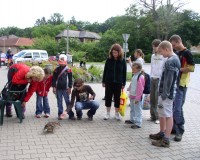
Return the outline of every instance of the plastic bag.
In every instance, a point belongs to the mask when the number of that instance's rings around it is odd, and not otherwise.
[[[122,117],[126,116],[125,115],[127,102],[127,95],[125,91],[123,90],[122,90],[120,98],[120,103],[119,112]]]
[[[150,108],[150,94],[145,94],[143,100],[143,110],[149,110]]]

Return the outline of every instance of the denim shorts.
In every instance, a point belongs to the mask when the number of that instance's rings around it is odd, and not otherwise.
[[[158,105],[157,110],[160,118],[161,117],[172,117],[173,115],[173,100],[172,100],[168,98],[167,98],[164,100],[163,101],[160,95],[158,98]]]

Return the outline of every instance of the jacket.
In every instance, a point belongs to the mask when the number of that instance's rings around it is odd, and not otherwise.
[[[46,97],[48,93],[50,88],[52,85],[52,76],[53,78],[52,74],[51,76],[44,80],[40,82],[38,82],[36,93],[40,96],[42,97]]]
[[[64,90],[68,88],[72,88],[72,70],[69,68],[68,68],[64,71],[65,72],[61,74],[60,77],[58,77],[59,75],[66,66],[59,66],[54,70],[53,74],[52,87],[56,87],[56,89],[60,90]]]
[[[11,73],[12,75],[11,74],[12,80],[12,84],[15,85],[27,85],[28,83],[28,82],[25,77],[28,72],[29,72],[30,68],[30,67],[22,63],[18,63],[20,64],[14,64],[10,67],[9,71],[13,69],[16,71]],[[28,90],[23,101],[27,102],[31,97],[35,91],[36,91],[38,82],[34,82],[32,81],[29,86]]]
[[[103,77],[102,83],[118,83],[123,85],[121,86],[125,86],[126,84],[126,75],[127,69],[125,59],[121,60],[115,60],[112,58],[108,58],[106,61],[104,68]]]

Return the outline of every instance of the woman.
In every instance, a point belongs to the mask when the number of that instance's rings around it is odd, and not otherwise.
[[[9,68],[8,73],[8,80],[11,92],[12,91],[19,91],[24,90],[28,83],[30,83],[28,90],[28,91],[22,99],[23,115],[23,120],[25,117],[24,115],[26,103],[37,89],[37,83],[42,80],[43,80],[45,74],[42,68],[38,66],[34,66],[30,68],[30,67],[22,63],[18,63],[20,64],[14,64]],[[11,106],[10,102],[9,104],[8,102],[6,105],[6,116],[8,117],[12,117]],[[21,100],[21,97],[20,98]]]
[[[112,97],[114,94],[114,100],[115,114],[115,118],[118,120],[120,120],[119,113],[120,100],[121,88],[122,90],[125,86],[126,82],[126,70],[127,70],[126,66],[126,62],[124,58],[124,54],[122,48],[119,44],[115,44],[113,45],[112,45],[110,50],[109,52],[109,56],[105,63],[103,75],[102,86],[105,87],[105,105],[107,108],[107,112],[104,118],[104,120],[106,120],[110,118],[110,113],[111,107]]]

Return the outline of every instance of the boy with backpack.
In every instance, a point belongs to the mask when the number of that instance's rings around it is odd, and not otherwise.
[[[63,107],[62,100],[63,96],[64,98],[67,108],[70,101],[69,100],[69,95],[71,94],[72,82],[72,71],[67,65],[67,56],[63,54],[62,53],[59,57],[58,64],[60,65],[54,70],[53,75],[53,80],[52,82],[53,92],[56,96],[57,100],[58,112],[58,119],[61,120],[64,118],[62,116],[63,112]],[[68,113],[69,115],[69,119],[75,120],[73,111],[71,109]]]

